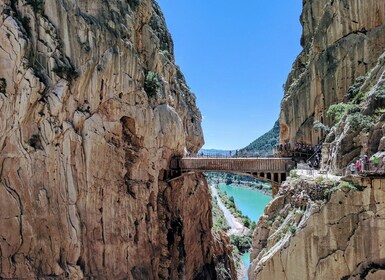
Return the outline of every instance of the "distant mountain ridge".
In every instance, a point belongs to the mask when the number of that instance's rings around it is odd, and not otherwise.
[[[258,138],[250,144],[244,148],[239,150],[239,155],[242,156],[253,156],[266,157],[273,156],[273,151],[274,147],[278,144],[279,140],[279,136],[280,130],[279,121],[277,120],[274,125],[272,129]]]
[[[212,156],[228,156],[233,155],[235,154],[235,150],[229,150],[211,149],[201,149],[198,153],[198,154],[202,154],[203,152],[203,155]]]
[[[273,151],[274,147],[278,144],[279,140],[279,136],[280,130],[279,121],[277,120],[274,124],[273,128],[258,138],[247,146],[239,150],[232,150],[210,149],[202,149],[197,153],[200,155],[202,154],[208,156],[243,156],[248,157],[252,156],[263,157],[269,157],[273,156]]]

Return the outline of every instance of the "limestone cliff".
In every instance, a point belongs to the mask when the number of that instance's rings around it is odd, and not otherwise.
[[[303,142],[309,144],[316,144],[325,137],[325,133],[313,129],[313,124],[315,120],[330,126],[333,122],[326,114],[329,106],[346,100],[346,93],[357,77],[364,75],[376,64],[379,57],[385,50],[385,0],[303,0],[303,11],[301,17],[303,32],[301,40],[303,50],[294,63],[292,69],[285,86],[285,95],[281,105],[280,126],[280,141]]]
[[[371,156],[379,151],[385,151],[385,52],[379,59],[375,66],[369,70],[367,74],[357,78],[355,82],[349,89],[347,93],[347,102],[339,104],[339,107],[344,109],[340,120],[332,126],[325,140],[322,159],[323,159],[323,167],[330,166],[333,171],[344,175],[347,166],[364,155]]]
[[[279,196],[268,205],[263,216],[259,220],[253,241],[252,262],[249,272],[249,279],[267,279],[271,280],[292,279],[362,279],[380,280],[385,278],[385,251],[383,241],[385,233],[384,207],[385,203],[385,194],[383,190],[385,183],[384,179],[365,180],[351,183],[328,180],[318,181],[294,179],[281,188]]]
[[[179,68],[175,65],[172,41],[157,3],[150,0],[109,1],[43,0],[0,0],[0,274],[0,278],[67,277],[73,279],[85,277],[124,279],[190,279],[199,278],[212,279],[216,277],[215,264],[219,261],[213,251],[220,251],[211,234],[211,212],[208,189],[202,175],[187,176],[168,184],[166,176],[170,158],[188,151],[194,154],[202,145],[201,116],[195,104],[195,97],[190,91]]]
[[[385,0],[380,0],[304,0],[301,20],[303,31],[301,42],[303,50],[295,62],[285,86],[285,95],[281,104],[280,127],[280,142],[301,142],[315,144],[324,139],[322,155],[322,168],[328,166],[333,173],[343,174],[346,166],[364,154],[371,155],[385,148]],[[298,177],[294,171],[288,181],[281,186],[278,196],[269,204],[259,221],[254,236],[249,279],[385,279],[385,250],[382,243],[385,235],[384,212],[385,198],[383,190],[385,179],[363,179],[347,177],[342,182],[340,177]],[[319,131],[314,128],[314,121],[321,123]]]

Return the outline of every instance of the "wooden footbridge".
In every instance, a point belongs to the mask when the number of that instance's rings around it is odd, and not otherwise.
[[[259,180],[271,182],[273,186],[273,196],[277,193],[279,185],[287,178],[289,171],[295,168],[295,163],[289,158],[228,158],[192,157],[187,157],[185,158],[176,158],[172,160],[170,168],[171,170],[172,178],[176,178],[183,175],[183,173],[194,172],[222,172],[253,176]]]

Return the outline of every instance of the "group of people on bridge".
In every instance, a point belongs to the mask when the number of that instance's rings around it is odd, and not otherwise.
[[[296,152],[301,153],[312,154],[316,152],[321,150],[322,146],[323,145],[319,144],[314,146],[301,143],[297,143],[292,147],[290,143],[288,142],[289,143],[278,144],[276,147],[276,151],[281,152]]]
[[[361,156],[361,157],[354,162],[353,162],[348,166],[348,170],[352,174],[361,174],[366,172],[381,173],[385,173],[385,152],[378,152],[370,157],[369,159],[367,155],[365,155]]]

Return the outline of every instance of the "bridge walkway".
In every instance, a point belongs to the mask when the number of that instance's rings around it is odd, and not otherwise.
[[[277,193],[279,185],[286,180],[289,172],[295,167],[295,163],[289,158],[224,158],[202,157],[187,157],[183,158],[175,159],[171,162],[171,170],[174,171],[174,178],[180,176],[184,173],[191,172],[222,172],[253,176],[259,180],[271,182],[273,186],[273,194]]]

